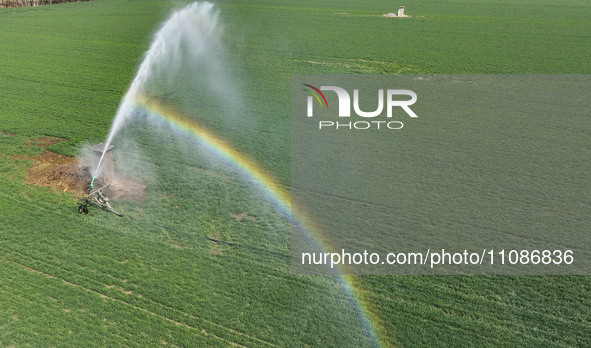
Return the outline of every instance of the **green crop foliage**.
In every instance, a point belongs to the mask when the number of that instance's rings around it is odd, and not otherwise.
[[[186,156],[186,151],[172,146],[150,147],[153,132],[139,127],[130,131],[155,164],[145,203],[115,202],[116,208],[126,214],[122,219],[94,208],[89,215],[78,215],[75,195],[24,183],[27,172],[43,149],[30,145],[30,141],[46,135],[67,140],[47,149],[76,157],[84,145],[103,142],[118,106],[155,31],[172,9],[187,2],[125,0],[97,0],[87,2],[0,10],[0,286],[0,346],[230,346],[368,346],[372,343],[355,307],[334,278],[290,275],[290,225],[238,172],[204,155]],[[482,1],[405,1],[406,13],[414,17],[394,20],[382,17],[398,7],[390,1],[252,1],[224,0],[216,3],[223,29],[223,42],[235,89],[241,92],[243,103],[228,116],[210,113],[199,122],[248,156],[287,188],[290,182],[290,75],[312,73],[390,74],[395,73],[519,73],[532,74],[591,73],[591,3],[585,0],[552,1],[548,0]],[[590,346],[591,296],[589,277],[491,277],[357,276],[348,278],[383,346]],[[191,83],[179,77],[179,90],[169,98],[181,113],[192,115],[211,111],[195,97],[200,91],[182,90]],[[588,222],[588,206],[578,208]]]

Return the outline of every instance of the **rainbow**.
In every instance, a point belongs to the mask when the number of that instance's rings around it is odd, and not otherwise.
[[[258,184],[263,189],[265,194],[274,201],[283,214],[290,217],[292,208],[291,205],[290,194],[283,185],[279,184],[274,178],[267,174],[256,165],[256,163],[247,156],[238,151],[227,142],[215,135],[207,129],[197,123],[192,119],[181,114],[172,108],[152,98],[151,99],[139,97],[135,101],[135,107],[142,109],[150,115],[159,119],[174,128],[189,133],[198,138],[205,147],[226,161],[231,163],[250,179]]]
[[[283,213],[293,226],[305,232],[307,237],[318,250],[327,250],[326,243],[322,243],[318,237],[318,233],[311,232],[318,230],[304,212],[291,204],[291,195],[284,185],[277,182],[273,177],[266,173],[250,158],[236,149],[227,142],[190,118],[180,113],[171,107],[154,98],[136,97],[134,107],[167,124],[173,128],[188,133],[197,138],[204,147],[211,151],[217,156],[230,163],[244,175],[257,185],[267,198],[274,205]],[[368,314],[361,304],[354,290],[353,279],[343,275],[337,271],[334,276],[343,285],[343,289],[357,311],[372,342],[376,346],[380,346],[380,344]]]

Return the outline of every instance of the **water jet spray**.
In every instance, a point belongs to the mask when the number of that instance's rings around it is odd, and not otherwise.
[[[143,95],[147,86],[154,80],[156,75],[163,69],[169,70],[175,66],[175,62],[181,51],[202,59],[215,44],[219,27],[217,23],[217,14],[212,11],[214,5],[208,2],[200,3],[195,2],[173,13],[170,17],[155,34],[152,42],[128,90],[124,96],[118,108],[105,143],[97,145],[91,150],[96,153],[100,153],[97,165],[93,167],[91,174],[92,178],[90,185],[91,192],[87,198],[93,195],[100,197],[102,188],[93,192],[95,180],[99,178],[107,178],[113,175],[113,166],[112,155],[108,155],[113,146],[111,144],[116,136],[130,120],[136,112],[136,105]],[[109,205],[108,210],[112,210]]]
[[[114,138],[134,114],[136,101],[141,97],[147,85],[161,69],[170,69],[175,66],[175,60],[182,49],[187,49],[189,54],[196,56],[202,56],[213,46],[216,39],[217,15],[212,12],[213,4],[208,2],[200,3],[195,2],[173,13],[170,17],[156,33],[152,42],[128,90],[119,105],[105,144],[106,149],[110,146]],[[104,160],[104,152],[93,174],[93,178],[98,177]]]
[[[101,143],[94,146],[90,149],[94,156],[93,164],[88,171],[96,173],[93,175],[89,186],[90,190],[89,194],[81,199],[82,203],[78,208],[79,213],[88,214],[88,205],[94,205],[99,207],[104,210],[112,212],[119,216],[122,216],[111,207],[105,192],[111,185],[108,181],[113,180],[115,177],[113,166],[113,156],[112,151],[115,146]],[[103,186],[98,189],[94,189],[94,183],[99,172],[98,166],[104,161],[103,176]]]

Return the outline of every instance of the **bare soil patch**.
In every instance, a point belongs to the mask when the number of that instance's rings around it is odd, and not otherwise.
[[[237,220],[237,221],[241,221],[244,219],[250,220],[252,221],[256,221],[256,217],[253,216],[246,213],[236,214],[238,213],[231,213],[231,216]]]
[[[25,179],[28,184],[33,185],[38,185],[55,189],[61,191],[71,192],[79,196],[84,196],[90,192],[90,183],[92,179],[89,169],[89,165],[80,159],[59,154],[49,151],[44,151],[40,156],[25,158],[35,161],[34,165],[30,168],[27,176]],[[94,188],[100,188],[108,184],[111,184],[101,192],[111,199],[115,199],[141,202],[145,202],[145,192],[147,184],[134,178],[119,174],[112,178],[98,178],[94,183]],[[43,144],[53,143],[54,139],[39,141]]]
[[[49,187],[61,191],[71,192],[81,196],[85,195],[88,191],[90,181],[92,178],[81,161],[76,158],[62,155],[49,151],[44,151],[40,156],[29,158],[36,163],[31,167],[25,180],[28,184]]]
[[[64,139],[49,136],[45,136],[37,139],[32,140],[27,143],[26,144],[27,147],[36,146],[44,148],[46,148],[52,145],[67,141]]]

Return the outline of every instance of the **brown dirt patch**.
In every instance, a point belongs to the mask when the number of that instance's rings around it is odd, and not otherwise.
[[[245,219],[253,221],[256,221],[256,217],[248,214],[249,213],[243,213],[239,214],[235,213],[231,213],[231,216],[237,220],[237,221],[241,221]]]
[[[32,140],[27,143],[26,144],[27,147],[36,146],[43,148],[46,148],[52,145],[67,141],[64,139],[49,136],[45,136],[37,139]]]
[[[87,192],[91,177],[82,162],[76,158],[62,155],[49,151],[44,151],[39,157],[27,158],[35,161],[34,165],[30,168],[27,176],[25,180],[29,184],[53,188],[60,191],[68,191],[83,197]]]
[[[35,161],[35,164],[31,167],[25,180],[29,185],[38,185],[55,189],[61,191],[71,192],[79,196],[84,196],[89,193],[92,177],[90,173],[88,164],[77,158],[62,155],[49,151],[44,151],[40,156],[24,158]],[[94,184],[95,188],[99,188],[107,184],[111,185],[102,191],[108,198],[141,202],[145,202],[145,192],[147,184],[129,176],[117,174],[114,178],[100,178],[96,180]],[[44,145],[55,140],[44,140]]]
[[[222,250],[218,244],[210,249],[210,254],[217,255],[224,255],[224,254],[223,250]]]

